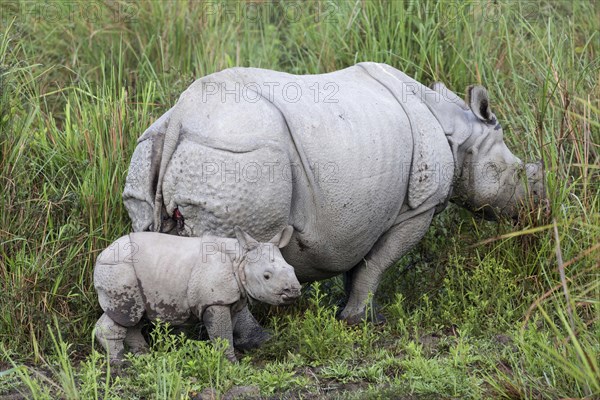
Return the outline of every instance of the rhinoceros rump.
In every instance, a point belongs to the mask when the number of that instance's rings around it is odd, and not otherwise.
[[[284,258],[293,266],[300,281],[315,281],[346,272],[350,283],[349,299],[340,316],[352,323],[364,318],[369,293],[375,293],[382,274],[423,237],[435,213],[441,211],[450,199],[490,218],[500,215],[514,216],[531,193],[543,194],[540,165],[528,164],[528,168],[508,150],[502,139],[502,128],[491,111],[487,92],[481,85],[468,88],[466,103],[438,82],[431,90],[386,64],[363,63],[329,74],[300,76],[254,68],[232,68],[198,79],[183,93],[175,106],[161,117],[142,136],[133,155],[123,197],[135,230],[170,230],[169,218],[177,208],[185,219],[187,234],[233,236],[233,227],[238,224],[259,240],[266,240],[288,223],[295,228],[291,242],[283,251]]]

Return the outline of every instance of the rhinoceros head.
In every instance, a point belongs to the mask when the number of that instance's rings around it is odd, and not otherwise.
[[[242,251],[242,255],[245,260],[244,273],[245,277],[244,282],[246,292],[251,298],[274,305],[287,304],[298,298],[301,292],[301,287],[292,266],[285,261],[279,249],[286,246],[289,242],[293,232],[293,226],[287,226],[267,243],[259,243],[243,230],[236,226],[234,230]]]
[[[516,218],[525,205],[532,204],[545,196],[542,163],[525,164],[508,149],[503,139],[503,130],[490,108],[488,94],[483,86],[472,86],[467,89],[466,104],[469,108],[465,112],[471,132],[470,137],[459,147],[462,154],[462,166],[454,184],[453,200],[474,212],[482,215],[487,219],[496,219],[500,216]]]

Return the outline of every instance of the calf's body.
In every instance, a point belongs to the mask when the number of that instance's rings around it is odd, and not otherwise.
[[[96,326],[96,335],[102,345],[109,353],[110,359],[114,361],[122,359],[126,344],[132,352],[139,353],[147,350],[147,345],[140,332],[140,323],[144,317],[153,320],[159,319],[172,325],[180,325],[194,316],[203,321],[211,338],[220,337],[229,341],[226,356],[233,360],[233,330],[239,313],[246,304],[248,297],[274,304],[285,304],[299,296],[300,287],[291,267],[283,259],[278,246],[284,246],[291,236],[292,227],[287,227],[269,243],[259,243],[243,232],[236,232],[238,239],[211,237],[194,238],[180,237],[149,232],[134,233],[121,237],[99,255],[94,270],[94,284],[103,313]]]

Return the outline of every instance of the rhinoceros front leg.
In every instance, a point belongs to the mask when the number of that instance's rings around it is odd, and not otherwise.
[[[234,351],[233,342],[233,329],[231,311],[229,306],[215,305],[206,308],[202,316],[203,322],[207,330],[210,339],[220,338],[228,340],[228,346],[225,352],[227,359],[233,362],[237,361]]]
[[[234,323],[233,327],[234,333],[234,344],[236,349],[243,350],[248,350],[260,347],[264,342],[268,341],[271,337],[270,333],[263,328],[259,324],[250,312],[246,304],[243,309],[234,316]]]
[[[340,316],[350,324],[358,323],[366,318],[366,308],[370,298],[377,290],[383,273],[421,240],[430,224],[435,209],[431,209],[413,217],[394,226],[389,230],[378,240],[362,262],[349,271],[350,289],[348,301]],[[378,317],[379,322],[384,322],[383,317]]]

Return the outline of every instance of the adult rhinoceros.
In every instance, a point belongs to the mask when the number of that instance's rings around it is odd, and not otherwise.
[[[383,273],[423,237],[433,217],[451,200],[490,218],[500,214],[514,216],[529,193],[543,194],[540,165],[524,164],[504,145],[502,128],[491,111],[486,90],[480,86],[468,87],[466,103],[439,83],[429,89],[398,70],[384,64],[363,63],[329,74],[300,76],[256,68],[232,68],[198,79],[182,94],[176,105],[159,118],[140,138],[132,159],[123,197],[135,231],[172,228],[174,220],[185,221],[186,234],[234,237],[234,228],[237,224],[258,240],[267,240],[289,223],[295,230],[290,244],[282,251],[300,281],[320,280],[346,272],[351,283],[348,301],[340,316],[352,323],[364,317],[369,293],[375,293]],[[254,325],[248,312],[248,324],[239,331]]]

